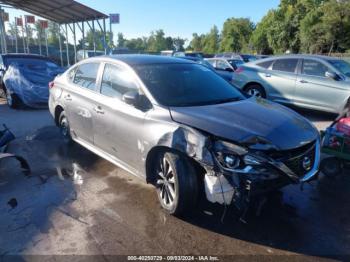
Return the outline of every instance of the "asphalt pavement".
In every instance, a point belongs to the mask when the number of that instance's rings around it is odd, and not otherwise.
[[[89,260],[116,261],[115,255],[201,255],[220,256],[222,260],[300,260],[318,261],[323,260],[350,260],[350,175],[348,171],[331,180],[320,175],[319,180],[304,185],[303,189],[298,186],[289,186],[268,196],[267,200],[260,212],[250,212],[245,223],[241,222],[236,211],[231,208],[225,211],[223,207],[210,204],[203,200],[199,203],[197,210],[185,217],[177,218],[165,214],[160,207],[154,189],[131,175],[77,145],[69,146],[64,144],[47,110],[9,110],[5,104],[0,104],[0,124],[4,123],[19,137],[9,145],[8,151],[19,154],[27,159],[30,164],[32,171],[30,175],[26,175],[20,171],[19,166],[14,160],[2,162],[0,166],[0,260],[13,260],[12,254],[49,261],[58,261],[57,255],[65,255],[68,260],[84,261]],[[313,122],[320,130],[329,125],[335,116],[297,110]]]

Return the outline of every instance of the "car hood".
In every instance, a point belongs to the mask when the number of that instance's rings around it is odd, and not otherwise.
[[[279,150],[287,150],[299,147],[316,140],[318,137],[318,132],[310,122],[300,115],[290,109],[272,102],[263,99],[253,98],[230,103],[214,105],[191,107],[171,107],[170,112],[174,121],[199,129],[222,139],[257,148],[273,148]]]

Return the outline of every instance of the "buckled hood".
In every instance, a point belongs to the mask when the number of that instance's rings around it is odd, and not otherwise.
[[[202,130],[222,139],[251,146],[255,144],[268,144],[279,150],[287,150],[299,147],[316,140],[318,137],[318,132],[314,126],[306,119],[292,110],[278,104],[263,99],[255,98],[252,98],[240,101],[215,105],[189,107],[170,107],[171,115],[174,121]]]

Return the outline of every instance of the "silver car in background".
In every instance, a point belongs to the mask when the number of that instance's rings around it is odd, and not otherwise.
[[[345,61],[338,58],[324,56],[308,55],[289,55],[287,56],[273,57],[246,64],[236,70],[232,82],[238,87],[250,95],[266,98],[280,103],[293,105],[304,108],[333,113],[338,113],[343,110],[350,95],[350,64]]]

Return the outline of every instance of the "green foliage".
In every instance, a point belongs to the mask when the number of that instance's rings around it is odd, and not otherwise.
[[[149,37],[142,37],[130,39],[125,39],[122,33],[118,33],[118,47],[126,47],[132,51],[147,52],[158,53],[163,50],[170,50],[183,51],[186,40],[179,37],[174,38],[170,36],[166,37],[164,31],[160,29],[156,31],[152,31]]]
[[[213,54],[215,43],[219,42],[219,51],[224,52],[253,52],[265,54],[279,54],[288,51],[295,53],[302,52],[313,53],[344,52],[350,49],[350,0],[281,0],[280,4],[277,9],[270,10],[256,26],[249,19],[243,18],[233,18],[227,19],[223,26],[221,34],[215,34],[212,29],[210,33],[203,35],[193,34],[193,37],[188,48],[195,51],[202,51]],[[208,45],[209,38],[211,45]]]
[[[207,53],[208,54],[215,54],[219,49],[219,44],[220,40],[219,31],[217,27],[215,25],[210,31],[203,39],[203,52]]]
[[[246,51],[249,47],[249,41],[254,29],[254,24],[247,18],[231,18],[227,19],[223,26],[223,29],[221,38],[220,50],[223,52],[237,52]]]

